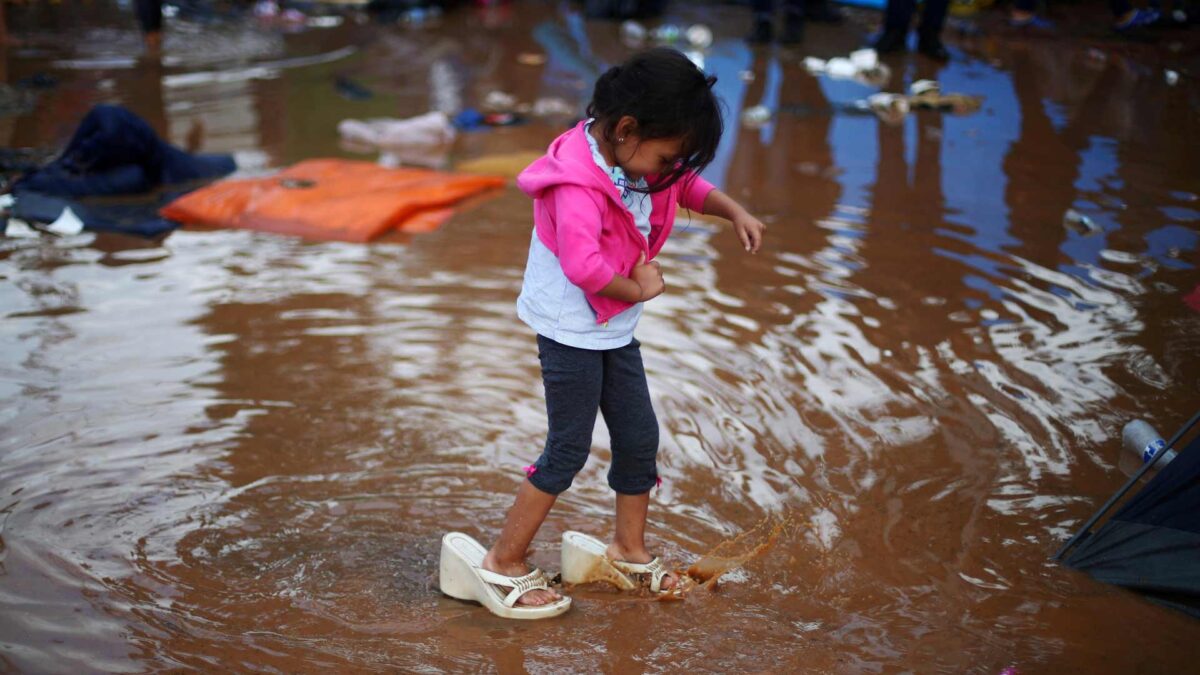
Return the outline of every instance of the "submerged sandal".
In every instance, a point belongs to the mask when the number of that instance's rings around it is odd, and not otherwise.
[[[543,572],[539,568],[519,577],[509,577],[481,568],[486,551],[474,538],[462,533],[452,532],[443,536],[439,575],[439,586],[444,594],[458,599],[479,602],[496,616],[515,619],[537,619],[553,617],[565,612],[571,606],[571,598],[565,597],[551,603],[535,606],[516,606],[520,597],[533,590],[549,590],[549,585]],[[506,594],[500,588],[511,588]]]
[[[574,531],[565,531],[562,538],[562,578],[564,582],[575,584],[601,581],[610,583],[622,590],[634,590],[640,586],[639,577],[648,579],[650,590],[655,593],[666,593],[672,589],[662,589],[662,580],[669,572],[660,557],[656,557],[648,563],[634,563],[609,559],[606,554],[607,547],[603,542],[586,534]]]

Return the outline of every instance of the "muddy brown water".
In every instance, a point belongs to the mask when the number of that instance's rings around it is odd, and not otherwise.
[[[1143,416],[1168,434],[1200,401],[1200,316],[1182,302],[1196,285],[1200,176],[1196,81],[1165,85],[1161,69],[1196,60],[1194,38],[1173,50],[1075,39],[952,38],[957,58],[943,68],[915,58],[894,58],[890,92],[919,77],[937,77],[945,90],[986,96],[981,112],[963,117],[921,112],[894,126],[842,109],[872,89],[806,75],[799,57],[842,55],[858,43],[870,14],[840,28],[810,27],[806,51],[750,51],[737,40],[746,19],[736,8],[678,9],[677,19],[712,21],[719,40],[705,58],[733,119],[760,100],[782,112],[763,130],[731,124],[709,176],[770,224],[763,252],[746,256],[727,228],[684,217],[662,257],[670,292],[650,304],[639,331],[664,440],[650,526],[651,545],[680,567],[769,518],[792,523],[770,551],[681,602],[662,603],[586,588],[565,617],[534,623],[507,622],[437,593],[438,536],[453,528],[490,542],[546,426],[534,339],[513,313],[530,232],[530,202],[512,187],[431,233],[360,247],[236,231],[180,231],[159,242],[96,234],[0,242],[0,671],[29,672],[196,670],[561,672],[758,671],[795,672],[1185,672],[1194,668],[1200,623],[1053,564],[1048,556],[1125,479],[1117,437],[1125,420]],[[334,126],[345,117],[404,116],[504,88],[523,99],[584,96],[599,65],[624,56],[614,23],[586,22],[555,3],[521,3],[492,11],[460,10],[428,29],[345,24],[292,34],[227,23],[172,22],[161,61],[141,58],[131,22],[105,4],[70,14],[42,4],[11,11],[10,27],[26,44],[0,53],[7,82],[45,71],[59,80],[28,113],[0,118],[0,142],[53,149],[93,102],[122,101],[179,144],[192,135],[209,151],[236,151],[249,173],[316,156],[342,156]],[[533,544],[532,562],[553,571],[563,529],[610,535],[612,496],[604,482],[609,437],[598,423],[595,454]],[[543,148],[559,127],[544,121],[461,136],[445,162]],[[332,83],[339,74],[374,91],[369,101],[340,98]],[[1092,231],[1063,226],[1068,209],[1089,217]],[[545,67],[517,64],[525,51],[548,53]]]

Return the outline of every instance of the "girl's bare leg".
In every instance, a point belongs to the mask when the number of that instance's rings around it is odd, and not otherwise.
[[[558,496],[542,492],[525,479],[521,484],[514,503],[508,512],[500,537],[484,558],[482,565],[484,569],[508,576],[522,576],[530,571],[525,561],[526,554],[533,539]],[[516,604],[534,606],[548,604],[561,598],[560,594],[552,590],[529,591],[519,599]]]
[[[644,535],[650,497],[650,492],[638,495],[616,494],[616,531],[613,542],[607,548],[606,555],[611,559],[637,563],[648,563],[654,558],[645,547]],[[677,582],[675,573],[668,573],[662,580],[662,589],[672,588]]]

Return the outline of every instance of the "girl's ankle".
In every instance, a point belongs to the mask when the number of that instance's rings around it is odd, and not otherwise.
[[[646,549],[644,544],[640,546],[624,545],[615,540],[608,545],[606,553],[610,558],[626,562],[639,563],[649,562],[653,558]]]

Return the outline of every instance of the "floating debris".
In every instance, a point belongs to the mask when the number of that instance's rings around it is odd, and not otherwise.
[[[872,95],[866,99],[867,106],[880,117],[883,121],[891,123],[898,123],[910,112],[911,108],[908,98],[900,94],[880,92]]]
[[[964,115],[976,112],[982,107],[982,97],[958,93],[943,94],[937,91],[908,97],[911,108],[920,108],[947,111],[957,115]]]
[[[622,41],[629,46],[638,46],[645,42],[649,31],[639,22],[632,20],[627,20],[621,24],[620,31]]]
[[[15,218],[8,218],[4,232],[5,236],[12,238],[35,238],[39,237],[39,233],[25,221]]]
[[[1081,234],[1088,235],[1094,234],[1102,230],[1091,218],[1073,209],[1068,209],[1065,213],[1063,219],[1064,226],[1074,230]]]
[[[900,122],[914,109],[925,109],[945,111],[958,115],[970,114],[979,110],[982,105],[982,97],[956,93],[942,94],[940,90],[940,84],[931,80],[919,80],[911,85],[909,95],[885,92],[880,92],[852,104],[844,110],[855,113],[870,111],[887,123],[896,124]]]
[[[484,110],[492,112],[511,112],[517,107],[517,100],[515,96],[503,91],[495,90],[488,93],[485,97],[481,106]]]
[[[847,57],[835,57],[827,61],[812,56],[804,58],[804,65],[808,72],[815,75],[823,74],[836,79],[853,79],[869,85],[878,86],[887,82],[890,78],[891,72],[886,65],[879,63],[877,53],[872,49],[863,49],[853,52]]]
[[[771,110],[765,106],[761,105],[757,105],[746,109],[742,113],[741,118],[742,124],[748,128],[760,128],[769,122],[772,116]]]
[[[1180,76],[1178,72],[1173,70],[1167,69],[1164,73],[1164,78],[1168,86],[1175,86],[1179,82]]]
[[[940,93],[940,84],[934,80],[922,79],[912,83],[909,88],[909,93],[914,96],[919,96],[931,93]]]
[[[547,58],[544,54],[529,52],[527,53],[522,53],[517,56],[517,62],[522,65],[531,66],[540,66],[546,64]]]
[[[878,66],[878,53],[873,49],[868,48],[855,51],[851,53],[849,58],[853,65],[861,71],[866,71],[874,69]]]
[[[334,28],[343,24],[344,18],[340,16],[317,16],[315,17],[309,17],[306,22],[306,27],[317,28]]]
[[[415,146],[426,146],[447,144],[453,142],[456,132],[448,117],[440,111],[434,111],[420,116],[404,119],[382,118],[363,120],[348,119],[341,121],[338,125],[339,134],[346,139],[371,146],[391,149]]]
[[[84,223],[69,207],[64,209],[59,217],[53,222],[46,226],[47,230],[61,236],[67,236],[76,235],[82,232],[84,228]]]
[[[374,94],[370,89],[356,82],[348,77],[339,75],[335,79],[334,85],[336,90],[340,96],[348,100],[368,100],[373,98]]]
[[[533,115],[540,117],[545,117],[560,116],[567,117],[576,115],[578,111],[577,106],[573,105],[565,99],[554,97],[543,97],[534,102],[530,110]]]
[[[699,49],[705,49],[712,45],[713,39],[713,35],[711,30],[708,26],[701,24],[694,24],[688,28],[685,34],[685,38],[690,45]]]
[[[664,24],[654,29],[652,35],[656,41],[669,44],[678,41],[682,35],[682,31],[677,25],[671,24]]]

